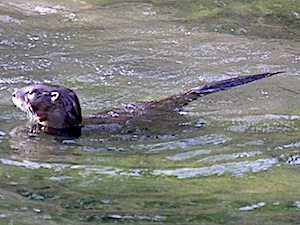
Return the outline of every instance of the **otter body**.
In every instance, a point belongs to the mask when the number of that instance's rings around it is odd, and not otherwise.
[[[121,128],[125,125],[133,124],[138,126],[146,121],[149,123],[154,122],[158,119],[167,118],[171,119],[175,116],[180,116],[178,114],[183,106],[198,98],[217,91],[225,90],[261,79],[269,77],[282,72],[269,73],[244,76],[220,81],[202,86],[196,87],[176,95],[174,95],[158,101],[150,101],[130,103],[121,108],[114,109],[92,115],[82,118],[80,105],[77,95],[70,89],[62,86],[45,84],[30,85],[19,89],[13,92],[12,97],[13,103],[30,117],[30,121],[34,132],[43,131],[50,134],[59,135],[70,135],[79,136],[82,127],[86,127],[89,129],[116,130]]]

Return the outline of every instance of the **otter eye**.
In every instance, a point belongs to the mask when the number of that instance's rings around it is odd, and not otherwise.
[[[30,90],[26,92],[28,93],[26,94],[31,95],[35,93],[35,91],[34,90]]]

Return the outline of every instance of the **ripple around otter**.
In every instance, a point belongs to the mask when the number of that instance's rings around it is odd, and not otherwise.
[[[136,145],[133,147],[137,150],[142,150],[147,152],[145,153],[157,153],[159,152],[172,150],[179,149],[184,149],[192,146],[210,144],[216,145],[224,143],[232,139],[224,135],[218,134],[208,134],[210,135],[205,135],[197,137],[183,139],[166,142],[152,144],[144,145],[138,144],[140,145]]]
[[[198,161],[199,162],[206,162],[204,161],[213,162],[223,161],[232,160],[238,158],[246,158],[251,157],[262,154],[262,152],[260,151],[250,151],[248,152],[242,152],[231,154],[223,154],[211,156],[206,157]]]
[[[99,174],[112,176],[116,176],[120,175],[125,176],[141,176],[144,174],[150,174],[155,176],[159,176],[163,175],[168,176],[174,176],[178,178],[178,179],[189,178],[200,176],[204,176],[221,175],[228,173],[232,174],[236,176],[240,176],[250,172],[257,172],[266,170],[275,165],[278,164],[278,160],[275,158],[267,158],[263,159],[259,159],[254,161],[234,162],[224,163],[206,167],[192,168],[182,168],[170,170],[162,170],[156,169],[152,171],[145,169],[132,169],[128,170],[124,169],[102,166],[74,165],[66,164],[57,164],[39,163],[26,160],[21,161],[17,161],[5,159],[0,159],[0,161],[2,164],[28,168],[33,169],[37,169],[41,168],[52,169],[56,171],[61,171],[68,168],[78,170],[80,175],[85,177],[94,174]]]
[[[195,168],[183,168],[171,170],[155,170],[151,173],[154,175],[159,175],[174,176],[180,179],[186,178],[190,178],[200,176],[204,176],[221,175],[226,173],[230,173],[234,175],[239,176],[249,172],[257,172],[261,171],[266,170],[278,163],[278,160],[275,158],[268,158],[264,159],[259,159],[255,161],[250,161],[240,162],[234,163],[234,162],[219,164],[207,167]]]
[[[212,153],[211,152],[211,150],[203,149],[200,150],[190,151],[182,153],[177,154],[172,156],[166,157],[167,159],[177,161],[182,160],[189,159],[196,156],[200,155],[204,155]]]

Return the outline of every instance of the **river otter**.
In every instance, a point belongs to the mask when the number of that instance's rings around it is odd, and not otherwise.
[[[183,106],[198,98],[217,91],[225,90],[261,79],[269,77],[282,72],[276,72],[274,73],[268,73],[244,76],[224,80],[193,88],[187,91],[156,101],[150,101],[130,103],[121,108],[114,109],[92,115],[82,118],[80,105],[77,95],[70,89],[62,86],[45,84],[30,85],[19,89],[13,92],[12,97],[13,103],[30,117],[32,132],[44,131],[46,133],[57,135],[64,135],[79,136],[82,127],[89,127],[89,129],[104,129],[113,130],[120,129],[123,125],[133,124],[142,121],[155,122],[155,116],[165,114],[171,115],[178,114]]]

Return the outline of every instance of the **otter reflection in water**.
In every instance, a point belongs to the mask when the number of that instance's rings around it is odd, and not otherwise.
[[[233,87],[239,86],[261,79],[269,77],[282,72],[277,72],[273,73],[268,73],[244,76],[224,80],[193,88],[187,91],[156,101],[137,102],[128,104],[123,107],[105,111],[82,118],[80,104],[77,95],[70,89],[62,86],[45,84],[30,85],[16,90],[12,95],[13,103],[30,117],[31,132],[37,133],[41,131],[50,134],[62,136],[73,136],[78,137],[81,133],[81,128],[89,129],[116,130],[121,129],[125,126],[133,126],[137,127],[141,124],[145,125],[145,122],[149,123],[155,123],[159,120],[164,120],[164,115],[171,119],[175,115],[179,116],[179,113],[183,106],[196,99],[211,93],[229,89]]]

